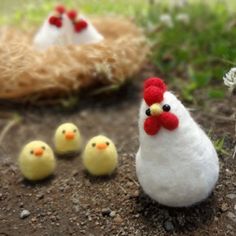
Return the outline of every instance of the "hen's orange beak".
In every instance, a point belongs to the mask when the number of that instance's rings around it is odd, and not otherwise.
[[[42,148],[35,148],[34,151],[34,155],[38,157],[41,157],[43,155],[44,151]]]
[[[65,134],[65,138],[68,140],[73,140],[75,136],[76,135],[72,132],[66,132]]]
[[[106,149],[107,148],[107,144],[105,143],[98,143],[96,146],[97,149],[102,150]]]
[[[162,106],[161,108],[160,104],[156,103],[154,104],[150,107],[150,111],[152,116],[156,116],[160,115],[163,111]]]

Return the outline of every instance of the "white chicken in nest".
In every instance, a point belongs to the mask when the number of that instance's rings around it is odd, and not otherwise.
[[[166,86],[162,80],[158,78],[151,78],[145,81],[144,88],[144,98],[142,102],[139,117],[139,122],[140,146],[136,156],[136,170],[138,179],[145,193],[161,204],[172,207],[185,207],[193,205],[202,201],[210,195],[214,188],[218,179],[219,173],[219,169],[218,156],[212,143],[205,133],[193,119],[190,114],[181,102],[177,99],[175,95],[166,90]]]
[[[57,6],[54,11],[45,21],[43,25],[37,33],[33,39],[33,43],[36,49],[41,50],[45,50],[54,45],[60,46],[75,45],[80,45],[87,44],[98,43],[104,39],[104,38],[96,29],[91,22],[87,21],[84,16],[83,16],[74,10],[67,11],[64,6]]]

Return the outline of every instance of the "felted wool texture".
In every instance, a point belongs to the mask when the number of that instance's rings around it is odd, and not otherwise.
[[[82,141],[81,138],[80,132],[77,126],[72,123],[66,123],[62,124],[56,129],[54,137],[54,142],[56,153],[61,154],[65,154],[70,153],[77,152],[80,150]],[[74,137],[69,139],[68,140],[67,135],[71,135]]]
[[[75,44],[79,44],[79,45],[83,44],[98,43],[105,39],[104,38],[96,29],[91,22],[84,18],[86,17],[81,16],[80,19],[82,22],[86,22],[87,23],[87,27],[80,32],[78,32],[74,31],[73,34],[74,38],[73,39],[75,43]]]
[[[24,146],[21,152],[18,160],[20,169],[24,177],[30,180],[34,181],[41,180],[48,177],[49,176],[54,172],[56,165],[56,158],[55,160],[54,154],[51,148],[45,143],[41,141],[36,140],[31,142]],[[43,152],[41,156],[39,156],[35,155],[34,151],[39,148],[43,150]]]
[[[138,179],[143,189],[151,198],[164,205],[172,207],[187,207],[206,199],[212,191],[218,179],[219,173],[219,166],[217,154],[212,143],[205,133],[193,119],[190,114],[181,102],[170,92],[166,91],[164,94],[164,99],[159,105],[169,104],[171,108],[170,112],[176,115],[179,121],[178,127],[171,131],[161,127],[158,133],[152,136],[147,134],[144,130],[144,123],[147,118],[145,111],[149,108],[144,100],[142,102],[139,115],[139,136],[140,146],[136,156],[136,170]]]
[[[97,136],[90,139],[85,148],[83,155],[83,162],[84,166],[89,173],[96,176],[111,175],[116,168],[118,164],[118,157],[117,150],[113,142],[108,138],[102,135]],[[103,149],[99,148],[99,145],[103,145]]]
[[[86,45],[80,46],[72,45],[64,47],[58,46],[54,46],[43,52],[35,50],[32,44],[33,36],[36,32],[30,30],[26,32],[15,29],[1,29],[0,36],[0,99],[8,100],[29,101],[33,98],[49,98],[61,96],[73,92],[77,92],[84,88],[88,89],[95,86],[99,86],[120,85],[139,71],[145,61],[149,50],[149,46],[144,36],[142,31],[129,21],[121,18],[105,18],[94,19],[93,23],[100,33],[104,36],[105,40],[97,44]]]
[[[67,15],[64,14],[60,20],[62,21],[62,26],[58,27],[49,23],[49,19],[47,18],[44,23],[40,29],[36,34],[33,40],[33,44],[35,48],[36,49],[41,50],[45,50],[54,45],[60,45],[58,46],[68,45],[72,43],[73,41],[74,28],[70,20]]]

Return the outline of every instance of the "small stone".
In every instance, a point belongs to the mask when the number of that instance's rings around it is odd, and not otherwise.
[[[20,218],[23,219],[27,218],[31,213],[27,210],[23,210],[20,214]]]
[[[42,193],[40,193],[36,195],[37,199],[39,200],[44,198],[44,194]]]
[[[174,226],[172,222],[168,220],[164,222],[164,226],[165,230],[169,232],[174,230]]]
[[[139,195],[139,191],[137,190],[133,192],[130,194],[131,199],[132,198],[137,198]]]
[[[232,230],[233,230],[233,227],[232,226],[228,224],[226,227],[227,229]]]
[[[221,210],[222,212],[226,212],[229,208],[229,207],[227,203],[223,203],[221,206]]]
[[[114,218],[116,215],[116,211],[111,211],[110,213],[110,217]]]
[[[123,222],[122,218],[118,215],[114,218],[114,222],[117,224],[121,224]]]
[[[105,216],[109,216],[111,212],[111,209],[109,208],[103,208],[102,211],[102,215]]]
[[[72,177],[73,175],[74,177],[78,175],[79,173],[79,171],[78,170],[74,170],[72,173]]]
[[[236,194],[230,193],[232,194],[227,194],[226,197],[232,200],[235,199],[236,199]]]
[[[236,215],[233,213],[232,212],[228,212],[227,217],[235,223],[236,223]]]

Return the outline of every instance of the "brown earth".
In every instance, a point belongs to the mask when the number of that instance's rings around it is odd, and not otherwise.
[[[199,205],[191,208],[181,209],[168,208],[151,201],[140,189],[135,172],[135,154],[138,148],[137,115],[139,107],[142,78],[149,76],[147,72],[139,77],[135,83],[124,88],[112,96],[83,98],[75,110],[68,111],[58,108],[46,107],[14,106],[10,108],[5,105],[0,112],[0,131],[9,121],[9,117],[15,112],[19,113],[23,119],[20,123],[14,126],[7,132],[2,141],[0,155],[0,235],[48,235],[52,236],[69,235],[182,235],[236,235],[236,158],[232,158],[235,141],[235,121],[231,118],[236,106],[234,99],[221,101],[209,101],[192,112],[194,117],[207,131],[211,130],[215,140],[221,138],[225,135],[225,149],[229,154],[219,153],[221,168],[220,179],[214,192],[211,197]],[[71,121],[79,126],[85,141],[92,136],[102,133],[113,139],[118,148],[120,161],[118,170],[113,176],[105,178],[94,178],[85,173],[82,166],[80,155],[73,158],[58,158],[58,167],[54,176],[46,181],[33,184],[26,181],[22,178],[16,163],[17,156],[23,144],[32,139],[42,139],[52,145],[52,137],[55,129],[61,122]],[[25,209],[29,211],[30,215],[24,219],[20,219],[20,213]]]

